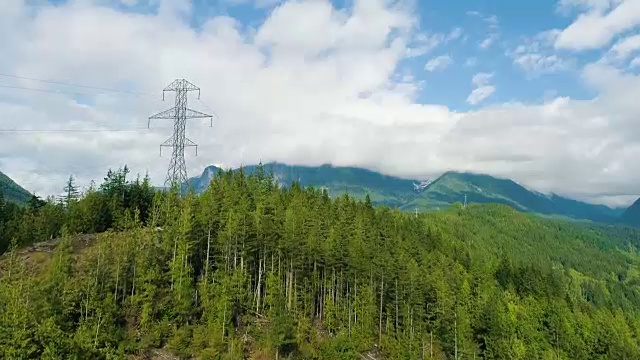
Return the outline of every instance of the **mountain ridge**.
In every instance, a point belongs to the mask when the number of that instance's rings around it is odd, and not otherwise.
[[[625,224],[637,227],[640,227],[640,198],[637,200],[624,211],[620,218],[620,221]]]
[[[276,180],[284,187],[297,180],[302,186],[313,186],[327,190],[330,196],[337,196],[346,192],[355,198],[364,199],[367,193],[374,204],[396,207],[403,211],[432,211],[448,207],[457,202],[463,203],[466,195],[468,203],[495,203],[504,204],[522,212],[534,213],[548,217],[556,217],[607,223],[619,222],[619,217],[623,210],[597,204],[592,204],[572,199],[553,193],[546,194],[526,187],[510,179],[472,172],[447,171],[433,180],[419,180],[385,175],[372,170],[354,167],[344,167],[325,164],[318,166],[289,165],[283,163],[274,162],[261,165],[266,173],[273,173]],[[208,186],[210,181],[221,168],[212,165],[205,168],[201,175],[190,179],[189,184],[198,192],[204,191]],[[247,173],[254,173],[260,165],[249,165],[242,168]]]
[[[0,171],[0,191],[3,195],[6,200],[13,202],[20,203],[24,203],[28,202],[32,195],[31,193],[16,183],[16,182]]]

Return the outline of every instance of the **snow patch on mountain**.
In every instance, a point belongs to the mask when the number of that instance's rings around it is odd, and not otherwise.
[[[414,189],[414,190],[419,192],[420,191],[424,190],[427,187],[434,181],[431,180],[425,180],[418,183],[413,183]]]

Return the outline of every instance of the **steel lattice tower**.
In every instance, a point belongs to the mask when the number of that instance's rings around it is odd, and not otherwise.
[[[148,128],[152,119],[174,119],[174,128],[173,135],[160,145],[160,155],[162,155],[162,147],[173,147],[172,156],[167,173],[167,177],[165,181],[165,187],[186,184],[188,180],[185,159],[185,147],[195,147],[197,157],[197,144],[186,137],[186,120],[192,118],[210,118],[212,127],[213,120],[213,116],[187,108],[187,96],[189,91],[198,91],[198,100],[200,97],[200,89],[185,79],[178,79],[174,81],[163,90],[163,102],[167,91],[176,91],[174,107],[149,117]]]

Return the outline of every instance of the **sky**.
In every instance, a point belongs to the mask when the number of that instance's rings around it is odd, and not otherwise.
[[[201,88],[201,94],[189,93],[189,108],[215,115],[213,127],[204,119],[188,120],[187,137],[199,144],[198,156],[189,148],[186,157],[189,176],[199,175],[208,164],[229,167],[274,161],[303,165],[357,166],[411,179],[431,179],[449,170],[477,172],[511,179],[531,189],[614,206],[626,206],[640,196],[640,100],[640,0],[454,0],[440,1],[394,0],[3,0],[0,28],[0,170],[31,191],[43,196],[60,193],[71,173],[84,188],[93,180],[100,184],[108,169],[128,165],[134,175],[148,173],[155,184],[163,184],[171,153],[159,154],[159,144],[171,136],[171,120],[154,120],[148,129],[148,117],[173,106],[172,92],[162,99],[162,90],[175,79],[184,78]]]

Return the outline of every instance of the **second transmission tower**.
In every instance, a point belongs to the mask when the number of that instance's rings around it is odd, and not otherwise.
[[[162,154],[162,147],[172,147],[172,156],[167,173],[167,177],[165,181],[165,187],[186,185],[188,180],[185,158],[185,147],[195,147],[197,156],[197,144],[186,137],[186,120],[192,118],[210,118],[212,127],[213,120],[213,116],[187,108],[187,94],[191,91],[198,91],[198,100],[200,97],[200,89],[185,79],[178,79],[174,81],[163,90],[163,100],[167,91],[172,91],[176,92],[174,107],[149,117],[148,128],[152,119],[174,119],[174,125],[173,135],[160,145],[160,154]]]

